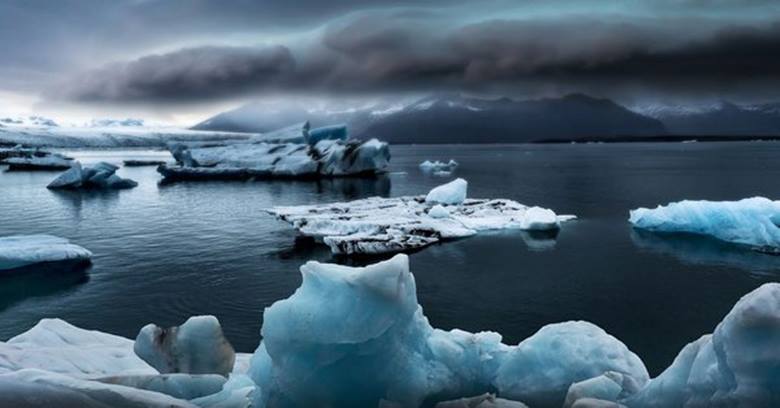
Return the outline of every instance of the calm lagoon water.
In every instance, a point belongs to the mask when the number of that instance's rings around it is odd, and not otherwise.
[[[548,323],[576,319],[592,321],[620,339],[641,356],[654,375],[668,365],[683,345],[711,331],[738,298],[765,282],[780,280],[780,258],[730,247],[705,239],[637,233],[626,223],[629,209],[684,199],[737,199],[758,195],[780,198],[780,143],[658,144],[455,146],[392,146],[392,173],[376,180],[338,180],[315,182],[213,182],[161,185],[154,167],[122,168],[119,173],[141,183],[135,190],[106,193],[53,192],[44,187],[57,173],[0,173],[0,234],[47,233],[67,237],[95,252],[92,268],[81,272],[0,278],[0,339],[6,339],[31,327],[42,317],[61,317],[76,325],[132,337],[149,321],[166,326],[182,323],[189,315],[212,314],[219,318],[229,338],[239,351],[253,351],[261,337],[262,309],[291,294],[301,282],[298,267],[308,260],[333,261],[325,247],[295,247],[295,231],[262,211],[270,206],[334,202],[376,195],[389,196],[420,194],[450,179],[424,175],[416,166],[425,159],[456,159],[461,165],[454,175],[468,179],[470,197],[502,197],[578,215],[580,220],[564,225],[554,245],[541,245],[517,231],[493,233],[438,245],[411,255],[411,266],[418,283],[419,299],[434,327],[502,332],[506,343],[516,343]],[[169,157],[163,151],[125,150],[121,151],[68,151],[84,163]]]

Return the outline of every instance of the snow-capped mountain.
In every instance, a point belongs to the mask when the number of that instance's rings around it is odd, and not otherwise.
[[[194,129],[204,129],[234,131],[264,131],[280,127],[285,124],[309,120],[316,126],[345,122],[350,128],[351,135],[358,138],[374,137],[394,143],[509,143],[551,140],[570,140],[586,137],[603,137],[633,135],[644,136],[666,134],[666,129],[658,120],[635,113],[607,99],[600,99],[580,94],[569,95],[564,97],[517,101],[508,98],[486,99],[449,94],[437,94],[408,103],[395,101],[333,112],[313,111],[301,108],[281,110],[263,110],[261,105],[251,104],[218,115],[195,126]]]
[[[656,105],[633,107],[636,112],[655,118],[663,122],[671,134],[680,135],[709,136],[775,136],[780,135],[780,103],[750,104],[740,105],[726,101],[722,101],[707,105],[682,106],[678,105]]]

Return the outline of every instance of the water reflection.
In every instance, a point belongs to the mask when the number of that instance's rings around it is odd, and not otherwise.
[[[29,298],[47,296],[68,290],[75,286],[86,283],[89,279],[88,272],[92,266],[89,262],[78,261],[74,262],[60,262],[31,265],[0,273],[0,311],[4,310],[16,303]]]
[[[113,207],[118,203],[118,199],[120,194],[120,190],[109,190],[92,189],[88,190],[49,190],[65,207],[71,209],[75,217],[81,218],[81,212],[83,208],[83,204],[88,201],[100,201],[105,207]]]
[[[544,231],[521,231],[521,238],[530,250],[535,251],[546,251],[553,250],[556,246],[559,229]]]
[[[329,178],[314,180],[234,180],[170,181],[163,179],[158,182],[160,189],[185,186],[197,188],[201,186],[215,187],[235,185],[239,183],[248,184],[257,183],[269,188],[274,195],[284,196],[288,189],[293,190],[314,186],[318,194],[340,194],[346,200],[351,200],[374,196],[389,197],[391,190],[391,179],[386,175],[379,175],[374,177],[351,177]]]
[[[358,177],[338,178],[322,179],[317,181],[318,190],[323,191],[338,191],[344,196],[346,200],[352,200],[361,198],[374,196],[389,197],[391,190],[391,179],[386,175],[380,175],[375,177]]]
[[[780,256],[757,252],[747,247],[728,243],[704,236],[692,234],[654,232],[644,230],[632,229],[631,234],[631,239],[634,244],[641,249],[656,253],[672,256],[687,264],[722,266],[738,268],[757,275],[775,275],[780,274]]]

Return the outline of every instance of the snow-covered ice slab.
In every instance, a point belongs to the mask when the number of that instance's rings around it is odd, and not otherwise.
[[[332,253],[337,255],[384,254],[418,249],[443,240],[467,237],[482,231],[514,228],[536,230],[544,228],[551,230],[558,229],[561,221],[570,220],[574,216],[557,216],[550,210],[546,210],[541,219],[537,211],[512,200],[502,199],[466,199],[458,205],[443,206],[435,202],[428,202],[424,196],[409,196],[394,198],[375,197],[348,202],[319,205],[280,207],[271,208],[268,212],[289,223],[303,235],[320,240],[330,247]]]
[[[51,154],[41,157],[36,156],[28,157],[15,157],[4,160],[4,163],[8,165],[10,171],[27,170],[64,170],[70,168],[72,160],[58,154]]]
[[[19,235],[13,236],[0,237],[0,271],[15,269],[34,264],[48,262],[77,261],[89,261],[92,255],[90,251],[80,246],[70,243],[67,239],[49,235]]]
[[[120,375],[142,375],[157,374],[157,372],[134,353],[133,348],[134,342],[126,338],[105,333],[78,328],[60,319],[42,319],[39,323],[28,331],[10,339],[6,342],[0,342],[0,373],[25,369],[40,369],[80,378],[91,378]]]
[[[176,143],[169,148],[180,166],[161,166],[157,169],[166,179],[177,180],[273,178],[314,178],[363,175],[375,175],[385,172],[390,159],[389,148],[387,144],[374,139],[365,142],[324,139],[313,145],[293,143],[238,143],[216,146],[190,146]]]
[[[110,384],[82,379],[47,371],[35,369],[26,369],[0,375],[0,406],[11,408],[41,408],[45,407],[72,408],[199,408],[195,404],[160,393],[121,385]]]
[[[656,207],[655,209],[640,208],[631,211],[629,221],[637,228],[660,232],[675,232],[707,235],[723,241],[748,246],[761,251],[776,253],[780,251],[780,201],[773,201],[763,197],[756,197],[735,201],[691,201],[687,200]]]

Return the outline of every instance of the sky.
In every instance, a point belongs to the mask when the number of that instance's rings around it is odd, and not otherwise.
[[[393,97],[442,92],[529,98],[579,92],[612,98],[622,103],[705,103],[721,100],[744,102],[780,100],[780,1],[774,0],[537,0],[294,0],[275,1],[263,0],[5,0],[0,3],[0,113],[35,113],[58,117],[146,117],[185,125],[251,100],[282,100],[317,97],[328,100]]]

